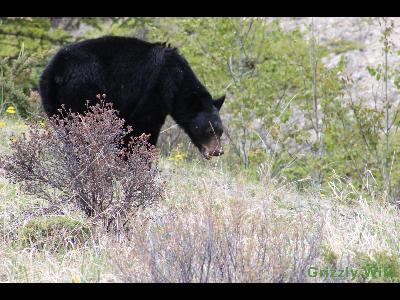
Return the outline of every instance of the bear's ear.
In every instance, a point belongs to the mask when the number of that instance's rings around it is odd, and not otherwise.
[[[220,109],[223,104],[225,100],[225,95],[224,95],[218,99],[213,101],[214,106],[219,110],[220,110]]]

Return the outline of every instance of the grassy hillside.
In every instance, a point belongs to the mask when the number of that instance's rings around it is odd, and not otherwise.
[[[265,171],[259,173],[258,179],[250,178],[243,172],[227,166],[225,161],[217,158],[209,162],[199,158],[190,162],[162,157],[160,179],[165,182],[165,192],[162,201],[157,207],[144,211],[133,220],[135,229],[129,239],[117,238],[93,228],[88,231],[74,230],[84,223],[82,216],[78,213],[60,217],[52,216],[40,219],[25,213],[31,208],[43,205],[43,201],[24,195],[17,185],[11,184],[0,174],[0,282],[7,282],[155,282],[306,282],[399,281],[400,274],[399,255],[400,235],[399,210],[381,200],[379,195],[365,196],[346,184],[337,176],[333,176],[328,190],[321,192],[317,187],[299,192],[294,183],[273,181]],[[10,119],[0,119],[0,152],[9,151],[8,139],[24,130],[26,126],[21,122]],[[327,275],[326,270],[347,270],[347,272],[337,272]],[[79,239],[79,243],[71,243],[71,236]]]

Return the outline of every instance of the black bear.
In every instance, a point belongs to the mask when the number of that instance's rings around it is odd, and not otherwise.
[[[222,155],[223,151],[220,141],[223,129],[219,111],[225,99],[225,95],[215,101],[197,78],[184,57],[178,53],[177,48],[172,48],[163,43],[152,43],[129,37],[106,36],[100,38],[83,41],[62,48],[50,61],[40,77],[39,88],[43,106],[48,116],[54,116],[63,103],[67,109],[81,113],[86,110],[86,100],[95,101],[97,94],[106,94],[127,124],[133,127],[133,135],[137,136],[143,133],[150,134],[149,143],[156,145],[160,130],[168,114],[182,127],[205,158]]]

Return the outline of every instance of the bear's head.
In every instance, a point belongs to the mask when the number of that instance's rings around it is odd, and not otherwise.
[[[185,130],[195,145],[204,157],[209,160],[214,156],[221,156],[224,152],[221,142],[221,137],[223,133],[223,126],[220,118],[219,111],[225,99],[225,95],[216,100],[213,100],[209,97],[197,99],[191,103],[195,106],[197,106],[196,113],[194,113],[185,125]]]

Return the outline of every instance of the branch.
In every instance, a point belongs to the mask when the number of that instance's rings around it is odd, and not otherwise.
[[[67,42],[69,37],[60,38],[58,39],[47,36],[43,34],[37,34],[29,33],[21,31],[9,32],[5,30],[0,28],[0,35],[9,36],[22,37],[31,39],[36,40],[38,39],[42,41],[46,41],[57,44],[62,45],[66,43],[64,42]]]

